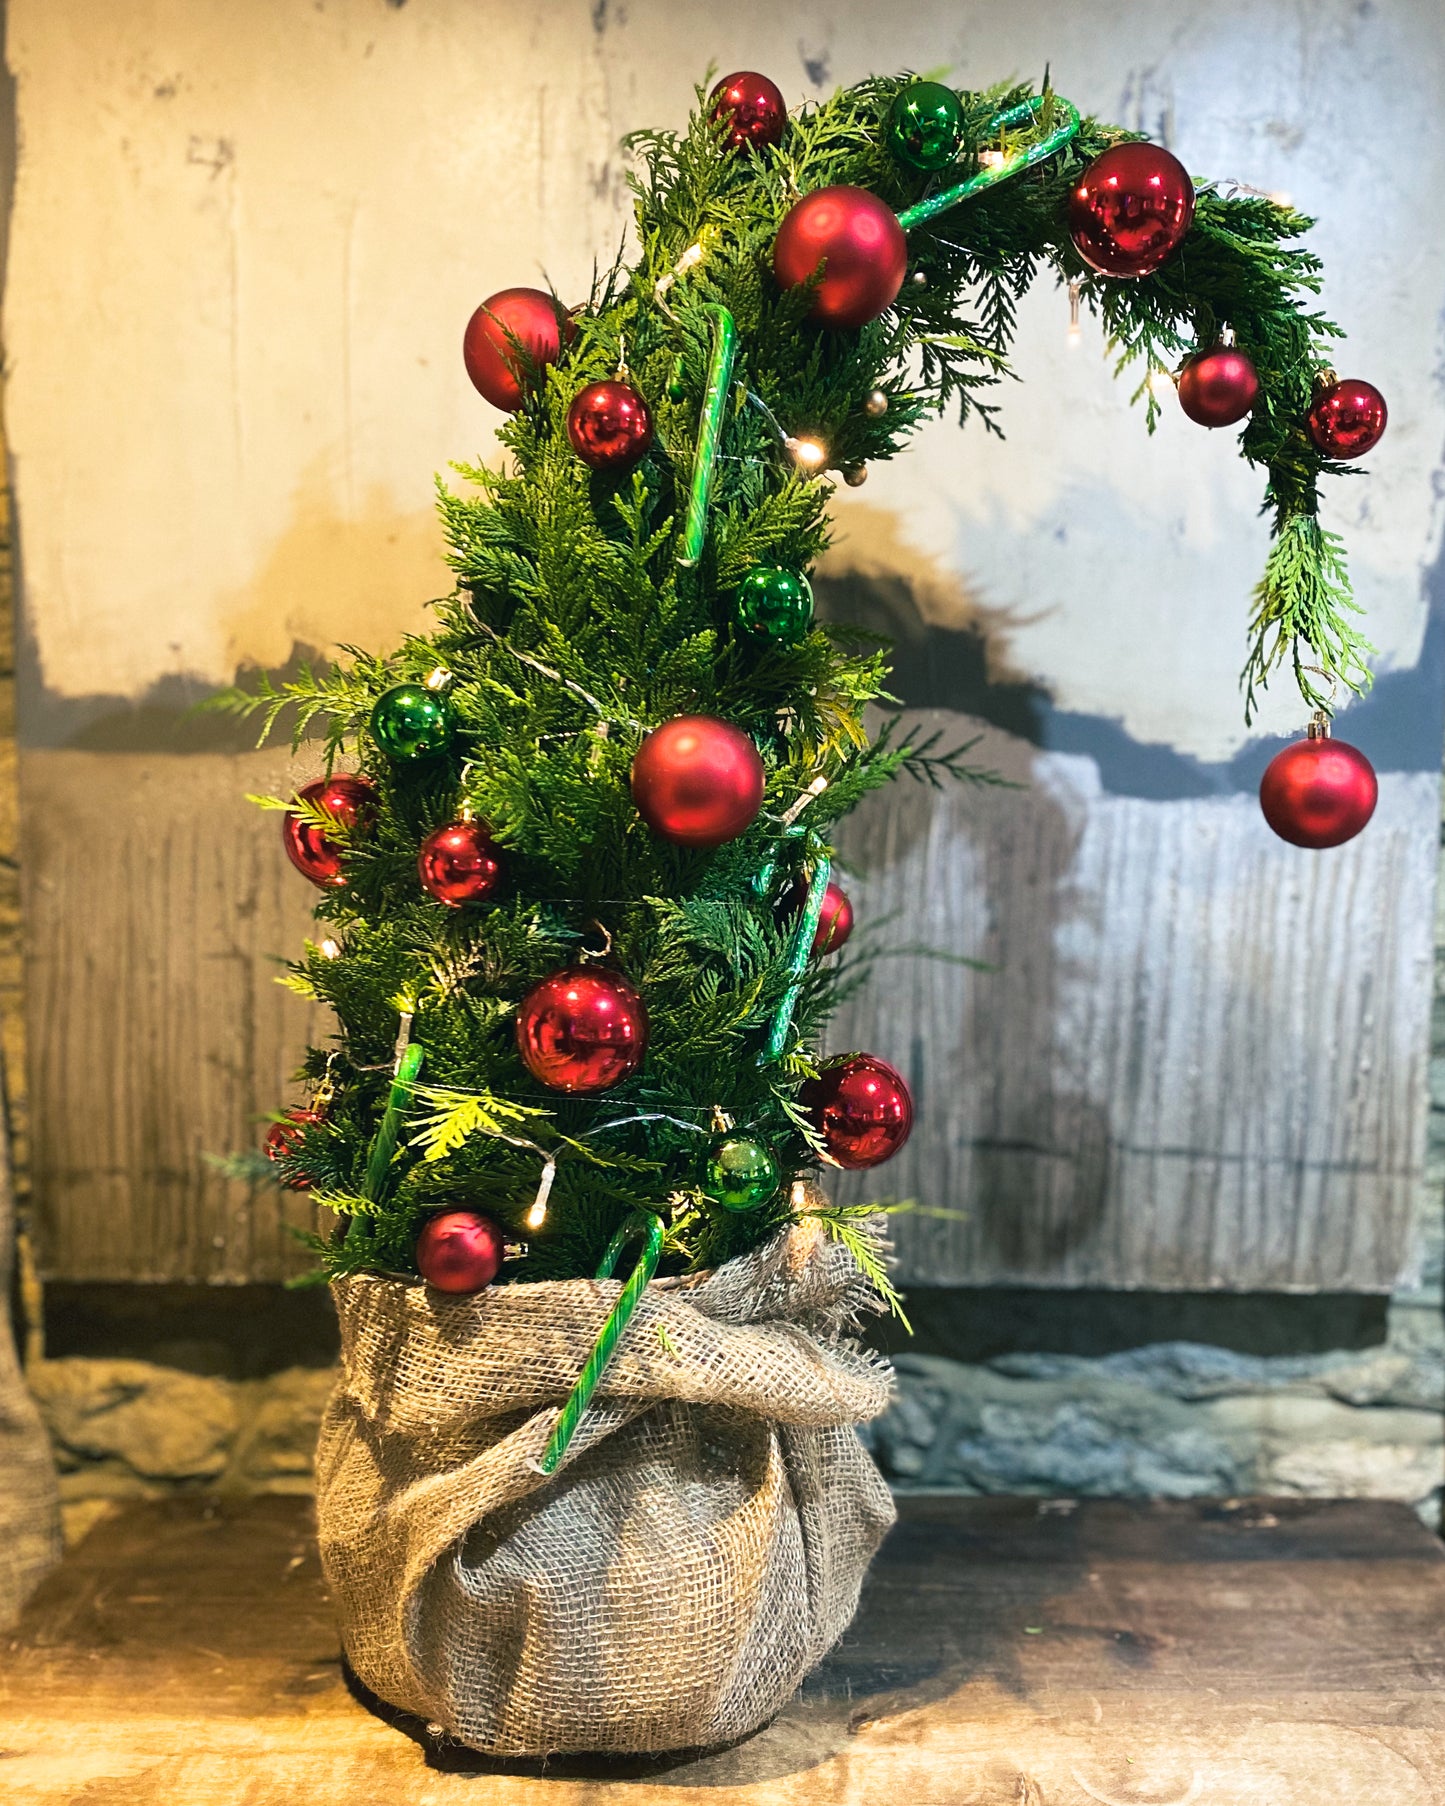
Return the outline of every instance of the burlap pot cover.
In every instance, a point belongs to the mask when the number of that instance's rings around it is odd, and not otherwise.
[[[365,1276],[335,1283],[344,1365],[321,1426],[317,1466],[320,1549],[352,1668],[373,1692],[484,1752],[515,1756],[577,1751],[659,1752],[731,1741],[768,1721],[849,1624],[868,1562],[895,1516],[890,1497],[853,1427],[884,1409],[893,1377],[887,1366],[841,1337],[872,1295],[849,1254],[813,1223],[798,1223],[755,1252],[696,1280],[654,1282],[645,1293],[563,1467],[550,1481],[534,1469],[564,1400],[620,1287],[614,1280],[518,1284],[452,1299],[421,1285]]]

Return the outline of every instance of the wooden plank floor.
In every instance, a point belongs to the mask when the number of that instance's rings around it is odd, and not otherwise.
[[[14,1806],[294,1806],[451,1806],[681,1806],[703,1788],[719,1806],[1390,1806],[1445,1802],[1445,1551],[1404,1507],[1366,1502],[1123,1503],[912,1498],[878,1561],[853,1631],[778,1722],[730,1752],[664,1762],[556,1762],[544,1773],[430,1745],[416,1722],[390,1723],[351,1694],[343,1677],[304,1500],[272,1498],[227,1505],[198,1502],[136,1505],[95,1529],[35,1598],[0,1667],[0,1799]]]

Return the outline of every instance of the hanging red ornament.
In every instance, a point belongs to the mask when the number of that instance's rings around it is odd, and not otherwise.
[[[273,1164],[294,1158],[302,1142],[305,1129],[324,1120],[323,1113],[314,1108],[294,1107],[287,1110],[284,1119],[272,1123],[265,1137],[264,1151]],[[293,1191],[309,1191],[312,1185],[311,1179],[303,1174],[296,1174],[284,1180],[286,1186]]]
[[[520,409],[526,392],[535,385],[541,368],[558,360],[564,342],[570,342],[576,330],[571,319],[554,295],[535,289],[517,286],[492,295],[472,313],[464,333],[463,350],[467,372],[476,389],[495,406],[508,412]]]
[[[1156,271],[1184,239],[1193,221],[1195,202],[1193,182],[1184,166],[1168,151],[1147,141],[1116,144],[1090,164],[1069,199],[1068,222],[1075,247],[1087,265],[1105,275],[1136,278]]]
[[[779,143],[786,131],[788,120],[787,108],[781,91],[770,79],[756,72],[740,71],[727,76],[716,84],[709,97],[711,119],[718,121],[727,120],[728,127],[724,143],[735,152],[748,144],[760,149]]]
[[[339,773],[306,785],[297,793],[298,799],[332,817],[343,828],[355,833],[365,833],[375,821],[378,801],[376,789],[365,777]],[[291,809],[282,817],[283,845],[292,864],[318,886],[334,888],[345,884],[342,848],[328,834]]]
[[[678,845],[712,849],[742,835],[758,816],[766,783],[763,763],[751,738],[732,724],[708,715],[676,716],[646,737],[631,763],[631,796],[642,818],[656,834]]]
[[[1234,347],[1221,345],[1193,357],[1183,366],[1178,379],[1178,394],[1182,411],[1193,421],[1210,429],[1233,425],[1249,413],[1257,400],[1260,386],[1255,367],[1246,354]]]
[[[434,1289],[451,1294],[475,1293],[493,1282],[506,1254],[503,1232],[489,1217],[467,1210],[450,1210],[428,1218],[419,1234],[414,1255],[419,1273]]]
[[[829,881],[825,888],[818,924],[811,947],[811,956],[817,958],[839,951],[850,937],[854,924],[854,913],[850,899],[836,883]],[[805,903],[808,887],[801,878],[785,895],[780,913],[794,917],[800,915]]]
[[[639,1067],[647,1047],[648,1013],[636,989],[616,971],[586,965],[561,971],[542,980],[529,991],[518,1007],[516,1034],[520,1057],[533,1076],[548,1087],[571,1093],[594,1093],[609,1089],[631,1075]]]
[[[503,867],[486,822],[464,818],[437,828],[422,841],[418,858],[418,875],[423,888],[436,899],[455,908],[484,900],[497,888]]]
[[[1344,460],[1366,455],[1378,443],[1386,427],[1388,411],[1384,396],[1373,384],[1359,378],[1332,381],[1318,390],[1307,416],[1307,429],[1316,448],[1326,457]]]
[[[1327,722],[1318,716],[1310,725],[1307,738],[1283,749],[1269,764],[1260,783],[1260,805],[1268,825],[1281,838],[1296,846],[1318,850],[1338,846],[1358,835],[1368,823],[1377,804],[1378,782],[1369,760],[1353,746],[1330,737]]]
[[[619,378],[589,384],[574,398],[567,416],[567,433],[574,450],[589,468],[612,475],[624,474],[635,466],[651,447],[653,436],[652,420],[645,400],[631,384]]]
[[[782,221],[773,248],[774,275],[782,287],[791,288],[808,281],[823,264],[823,274],[814,292],[811,317],[823,326],[854,329],[880,316],[895,301],[907,270],[907,242],[894,211],[875,195],[854,186],[838,185],[817,190],[797,202]]]
[[[913,1104],[908,1085],[894,1067],[879,1057],[859,1053],[824,1066],[817,1079],[805,1083],[800,1100],[822,1138],[831,1162],[845,1169],[861,1169],[879,1164],[893,1156],[905,1143],[913,1125]]]

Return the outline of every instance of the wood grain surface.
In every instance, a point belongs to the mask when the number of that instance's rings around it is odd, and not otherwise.
[[[912,1497],[873,1570],[856,1625],[777,1722],[731,1751],[662,1760],[499,1764],[435,1740],[347,1689],[303,1500],[137,1504],[97,1528],[40,1590],[0,1666],[0,1795],[17,1806],[336,1806],[433,1806],[484,1799],[492,1806],[671,1806],[699,1796],[753,1806],[1422,1806],[1445,1799],[1445,1553],[1405,1507],[1371,1502],[1240,1501],[1160,1504]]]
[[[910,1075],[919,1108],[912,1141],[889,1166],[845,1180],[840,1196],[914,1198],[947,1214],[899,1219],[897,1237],[904,1281],[1236,1290],[1387,1291],[1400,1274],[1424,1150],[1438,794],[1434,777],[1385,773],[1369,832],[1326,855],[1289,848],[1266,829],[1252,794],[1150,801],[1102,792],[1091,760],[1021,751],[1019,742],[990,733],[974,755],[1021,784],[1006,791],[898,784],[866,801],[843,828],[843,853],[858,871],[845,879],[862,924],[882,924],[878,943],[981,960],[982,972],[918,952],[881,959],[873,979],[830,1030],[830,1047],[875,1049]],[[924,718],[954,745],[978,729],[968,718],[937,710]]]

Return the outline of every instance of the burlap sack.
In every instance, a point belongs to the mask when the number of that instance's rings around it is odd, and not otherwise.
[[[892,1371],[840,1335],[871,1295],[852,1258],[813,1223],[798,1223],[753,1254],[695,1280],[656,1282],[647,1289],[561,1471],[548,1481],[533,1468],[620,1285],[579,1281],[508,1285],[459,1300],[404,1282],[362,1276],[335,1284],[344,1366],[321,1425],[316,1481],[321,1554],[352,1668],[373,1692],[480,1750],[505,1756],[587,1751],[651,1752],[717,1744],[746,1734],[771,1718],[851,1621],[866,1566],[894,1517],[891,1499],[853,1428],[887,1404]]]

